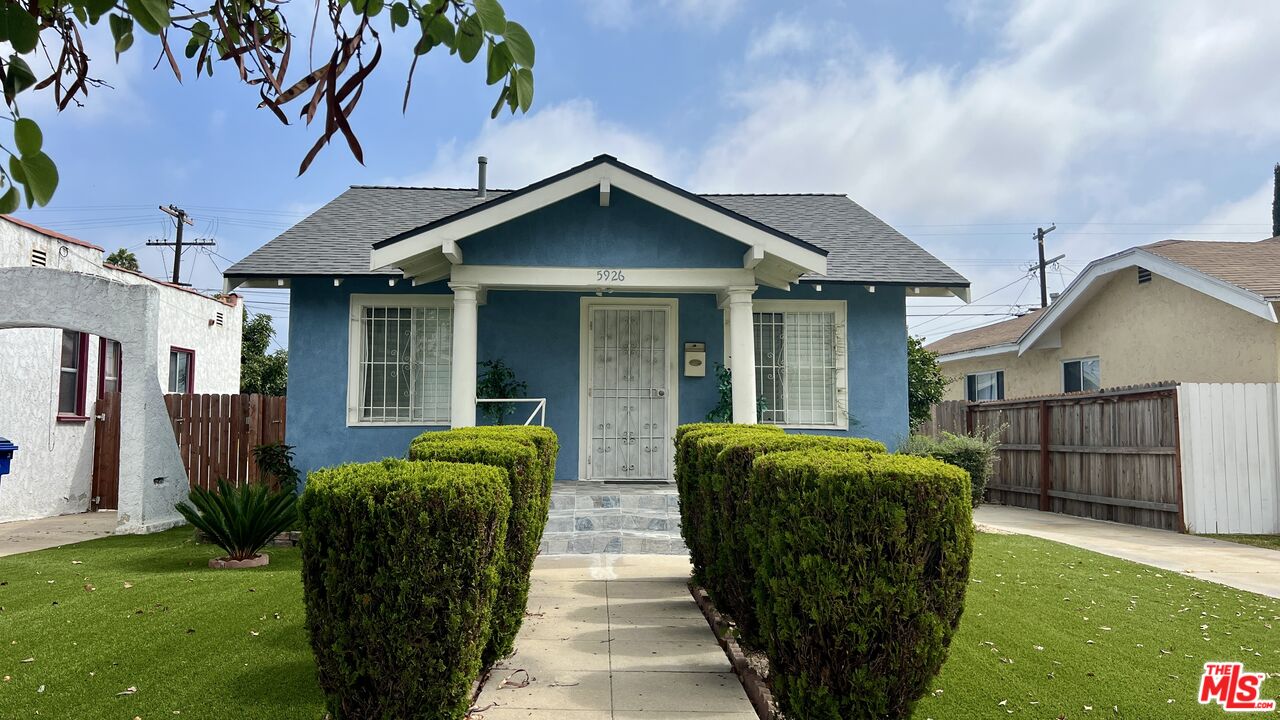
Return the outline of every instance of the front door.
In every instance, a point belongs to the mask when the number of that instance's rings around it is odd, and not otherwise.
[[[639,304],[590,304],[586,310],[586,397],[587,417],[586,478],[597,480],[665,481],[669,479],[671,415],[674,405],[669,323],[674,322],[669,305]]]

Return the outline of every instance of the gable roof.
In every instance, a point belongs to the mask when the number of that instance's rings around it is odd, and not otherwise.
[[[948,360],[1012,352],[1025,353],[1069,319],[1119,270],[1142,268],[1269,321],[1278,322],[1272,301],[1280,300],[1280,237],[1252,242],[1234,242],[1167,240],[1128,249],[1093,261],[1071,283],[1056,301],[1045,310],[946,337],[925,346]]]
[[[947,355],[1007,345],[1011,346],[1019,340],[1030,326],[1038,319],[1041,309],[1035,309],[1020,316],[981,327],[955,333],[926,345],[926,349],[940,355]]]
[[[1280,300],[1280,236],[1253,242],[1220,242],[1214,241],[1166,240],[1142,246],[1142,249],[1187,267],[1254,293],[1268,300]]]
[[[368,186],[354,186],[225,271],[230,285],[256,278],[287,278],[301,276],[401,275],[397,267],[369,269],[374,245],[456,221],[504,202],[504,198],[529,191],[489,190],[485,198],[476,197],[476,189]],[[695,195],[652,177],[653,182],[699,204],[797,247],[826,256],[826,274],[805,274],[801,280],[966,289],[969,281],[844,195],[783,194]],[[609,162],[626,167],[606,155],[587,165]],[[627,172],[651,178],[629,167]]]

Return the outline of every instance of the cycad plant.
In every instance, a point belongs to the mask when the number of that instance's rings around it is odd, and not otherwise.
[[[217,545],[226,551],[228,560],[245,560],[253,558],[278,534],[290,528],[296,520],[296,495],[292,492],[274,490],[263,484],[252,484],[236,487],[223,480],[219,480],[216,492],[194,487],[190,492],[189,503],[178,503],[176,508],[190,524],[203,532]]]

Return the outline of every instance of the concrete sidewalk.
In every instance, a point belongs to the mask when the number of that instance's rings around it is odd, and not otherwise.
[[[113,511],[101,511],[59,516],[39,519],[0,523],[0,557],[72,544],[112,535],[117,525],[117,513]]]
[[[998,530],[1034,536],[1121,558],[1271,597],[1280,597],[1280,552],[1213,539],[1027,509],[984,504],[974,512],[975,523]]]
[[[476,706],[484,720],[519,718],[553,718],[557,720],[658,720],[662,718],[692,718],[696,720],[751,720],[757,717],[739,681],[685,585],[691,568],[685,556],[596,554],[579,556],[542,556],[536,562],[526,620],[516,642],[516,653],[493,670]]]

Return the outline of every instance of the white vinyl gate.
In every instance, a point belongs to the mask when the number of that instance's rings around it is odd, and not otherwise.
[[[632,305],[593,305],[588,307],[587,398],[587,478],[598,480],[666,480],[669,476],[669,429],[668,324],[671,320],[668,307]]]

